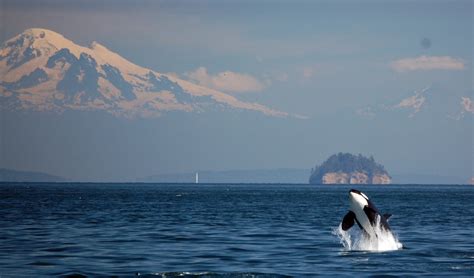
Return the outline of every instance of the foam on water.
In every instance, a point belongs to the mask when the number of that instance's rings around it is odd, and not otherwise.
[[[338,237],[345,250],[350,251],[372,251],[376,252],[391,251],[402,249],[403,247],[402,243],[398,241],[398,238],[390,231],[385,230],[380,224],[380,218],[378,217],[375,225],[374,226],[374,230],[377,237],[371,237],[365,233],[360,229],[358,227],[354,227],[346,231],[343,230],[341,224],[333,230],[333,234]]]

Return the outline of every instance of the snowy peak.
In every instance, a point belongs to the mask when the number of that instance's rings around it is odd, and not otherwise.
[[[83,50],[72,42],[61,35],[55,32],[49,30],[37,28],[32,28],[24,31],[24,32],[5,42],[0,53],[0,57],[11,56],[22,56],[21,54],[28,50],[35,53],[35,57],[42,55],[48,56],[60,49],[65,48],[69,49],[77,58]]]
[[[360,116],[368,118],[385,115],[402,115],[403,117],[414,118],[421,116],[447,118],[456,120],[460,120],[470,114],[474,115],[473,103],[471,97],[473,92],[467,92],[467,95],[462,92],[448,92],[444,89],[438,86],[430,86],[417,90],[398,100],[390,104],[381,104],[374,106],[369,106],[357,110],[356,113]]]
[[[26,109],[40,111],[54,111],[61,112],[67,109],[84,110],[103,110],[118,116],[134,117],[138,116],[147,117],[158,116],[167,111],[204,112],[210,109],[215,110],[231,109],[255,111],[270,116],[288,116],[286,112],[281,112],[256,103],[243,102],[228,94],[191,83],[176,77],[160,73],[137,65],[129,61],[95,41],[88,47],[81,46],[53,31],[37,28],[27,30],[4,43],[0,50],[0,93],[1,109]]]
[[[25,58],[19,61],[24,63],[33,58],[41,56],[49,57],[59,50],[66,49],[78,59],[83,53],[87,54],[96,60],[98,64],[111,64],[123,70],[129,69],[142,72],[147,70],[128,61],[117,54],[111,51],[104,46],[95,41],[92,42],[89,47],[80,46],[71,41],[60,34],[50,30],[38,28],[27,29],[27,30],[6,42],[0,53],[0,58],[6,56],[14,56],[20,58]]]
[[[91,54],[92,49],[80,46],[56,32],[50,30],[38,28],[32,28],[26,30],[22,33],[7,41],[4,46],[6,46],[12,50],[16,49],[20,50],[24,50],[28,48],[35,49],[41,51],[41,54],[48,56],[57,51],[64,48],[68,49],[72,54],[79,58],[80,54],[83,53]]]

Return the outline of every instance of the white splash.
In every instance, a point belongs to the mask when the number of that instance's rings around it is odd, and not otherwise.
[[[371,251],[378,252],[391,251],[398,250],[403,248],[403,244],[399,242],[397,237],[390,231],[385,230],[380,224],[380,219],[378,216],[374,230],[377,237],[371,237],[365,233],[360,229],[358,227],[354,227],[345,232],[342,228],[341,225],[333,230],[333,234],[339,237],[341,243],[346,251]]]

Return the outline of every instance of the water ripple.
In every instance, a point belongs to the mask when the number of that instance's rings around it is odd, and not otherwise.
[[[50,276],[73,277],[102,276],[188,277],[266,277],[363,276],[374,277],[435,275],[440,276],[474,276],[474,243],[472,239],[474,218],[474,188],[459,186],[421,186],[361,187],[383,211],[393,213],[390,224],[397,237],[407,248],[399,251],[375,253],[347,251],[332,232],[339,224],[348,207],[347,194],[348,187],[330,187],[294,185],[164,185],[127,184],[0,184],[0,276]]]

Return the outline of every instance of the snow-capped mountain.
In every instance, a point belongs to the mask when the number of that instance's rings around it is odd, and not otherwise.
[[[27,30],[4,43],[0,50],[0,106],[5,109],[47,111],[56,111],[61,112],[67,109],[84,110],[103,110],[118,116],[132,117],[136,116],[147,117],[158,116],[167,111],[202,112],[211,109],[229,108],[255,111],[271,116],[289,116],[284,112],[278,111],[256,103],[243,102],[230,95],[183,80],[174,76],[157,72],[134,64],[96,42],[87,47],[80,46],[53,31],[36,28]]]
[[[397,100],[393,103],[369,106],[356,110],[356,113],[361,116],[372,118],[378,115],[381,115],[389,113],[393,114],[398,113],[404,116],[408,115],[408,118],[414,118],[421,114],[428,113],[432,118],[437,116],[443,118],[448,118],[456,120],[460,120],[465,117],[474,114],[473,102],[470,94],[463,95],[459,93],[450,93],[435,87],[429,86],[419,90],[417,90],[401,99]]]

